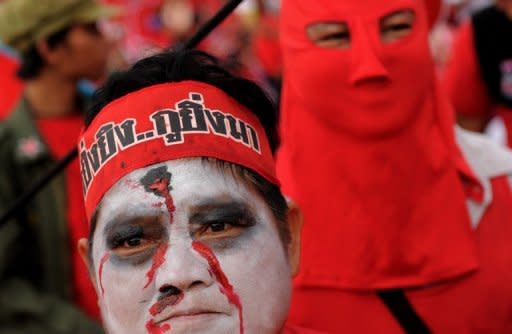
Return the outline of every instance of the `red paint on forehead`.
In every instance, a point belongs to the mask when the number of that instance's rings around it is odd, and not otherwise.
[[[170,215],[170,224],[174,223],[173,222],[173,214],[175,210],[174,202],[169,190],[170,180],[171,179],[165,178],[161,179],[158,179],[153,182],[149,187],[152,191],[153,190],[161,196],[164,197],[167,208]]]
[[[110,255],[110,253],[105,253],[107,254],[104,254],[100,261],[99,272],[98,277],[99,275],[99,281],[102,297],[104,294],[104,289],[102,281],[103,270],[105,262],[109,259]]]
[[[168,248],[168,244],[166,243],[162,243],[158,248],[155,253],[152,264],[149,270],[146,275],[148,279],[146,285],[145,283],[144,289],[148,287],[150,285],[154,278],[157,269],[164,263],[165,259],[165,255]]]
[[[220,264],[218,260],[210,248],[203,244],[197,241],[192,241],[192,245],[193,249],[199,253],[202,257],[206,259],[210,268],[210,271],[214,276],[217,281],[221,286],[220,291],[227,297],[228,301],[238,309],[240,326],[240,334],[244,334],[242,306],[238,295],[237,295],[225,274],[221,269]]]
[[[162,334],[169,330],[170,330],[171,327],[169,323],[158,325],[153,323],[153,320],[149,320],[146,324],[146,329],[147,329],[149,334]]]

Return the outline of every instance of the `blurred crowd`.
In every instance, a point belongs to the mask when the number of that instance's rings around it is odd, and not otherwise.
[[[98,21],[98,29],[113,44],[108,59],[108,72],[126,68],[137,60],[171,47],[177,47],[189,39],[203,23],[214,15],[225,2],[221,0],[152,0],[148,1],[128,0],[104,0],[106,4],[117,6],[120,10],[119,14],[112,18]],[[246,1],[202,42],[197,48],[208,52],[223,60],[225,66],[231,70],[254,80],[268,89],[269,94],[277,97],[280,75],[280,61],[278,41],[278,19],[279,1]],[[16,50],[0,45],[2,80],[2,87],[9,89],[0,103],[0,115],[5,115],[12,106],[8,100],[16,100],[16,94],[20,89],[20,82],[13,73],[16,69],[17,57]]]
[[[98,21],[99,29],[113,44],[108,60],[107,73],[119,69],[124,69],[137,60],[170,47],[175,47],[187,41],[208,18],[212,17],[225,1],[219,0],[151,0],[147,1],[129,0],[104,0],[105,3],[117,6],[121,9],[120,13],[111,19]],[[227,68],[239,74],[254,80],[267,89],[268,93],[277,101],[280,88],[282,66],[278,38],[279,12],[280,0],[249,0],[243,2],[235,12],[219,27],[212,32],[198,47],[222,59]],[[494,0],[444,0],[438,20],[431,32],[432,53],[441,74],[450,58],[455,36],[462,25],[471,19],[473,13],[491,4]],[[16,70],[17,56],[14,50],[0,44],[0,54],[2,58],[2,86],[8,90],[0,102],[0,116],[5,115],[12,106],[9,100],[16,100],[16,92],[20,92],[21,84],[12,73]]]

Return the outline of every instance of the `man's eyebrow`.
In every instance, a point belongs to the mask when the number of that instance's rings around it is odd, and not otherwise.
[[[123,214],[116,215],[108,220],[103,230],[103,234],[107,235],[120,226],[126,225],[143,224],[148,224],[152,223],[159,222],[161,218],[160,215],[155,214],[147,215],[142,214],[137,214],[130,216],[125,213],[121,213]]]
[[[229,200],[205,200],[198,204],[191,207],[189,217],[189,223],[201,223],[205,221],[218,220],[233,218],[237,219],[246,218],[253,219],[254,215],[249,205],[245,202]]]

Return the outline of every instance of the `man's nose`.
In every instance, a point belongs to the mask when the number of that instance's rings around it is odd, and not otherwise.
[[[173,240],[168,247],[164,262],[159,268],[155,276],[155,280],[156,288],[162,293],[167,293],[171,290],[177,289],[184,292],[196,288],[207,287],[213,284],[213,278],[210,274],[208,264],[192,248],[191,241],[181,241]]]
[[[356,25],[356,28],[353,36],[357,38],[352,39],[352,51],[353,60],[351,65],[352,67],[349,78],[350,85],[357,85],[367,80],[380,79],[389,79],[390,77],[389,73],[380,60],[376,52],[375,47],[372,43],[370,35],[366,28],[360,23]]]

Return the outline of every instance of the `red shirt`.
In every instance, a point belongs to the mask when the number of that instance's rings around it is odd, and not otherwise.
[[[491,178],[493,200],[486,210],[475,232],[476,243],[480,262],[479,270],[471,274],[436,285],[407,291],[407,296],[417,312],[428,325],[433,333],[476,333],[495,334],[512,333],[512,270],[512,259],[510,247],[510,237],[512,233],[511,213],[512,203],[512,190],[507,176]],[[374,292],[352,292],[347,290],[311,287],[295,287],[290,315],[290,322],[332,333],[375,334],[386,334],[403,333],[397,322]]]
[[[302,327],[287,325],[286,325],[281,334],[326,334],[325,332],[321,332],[314,330],[307,329]]]

